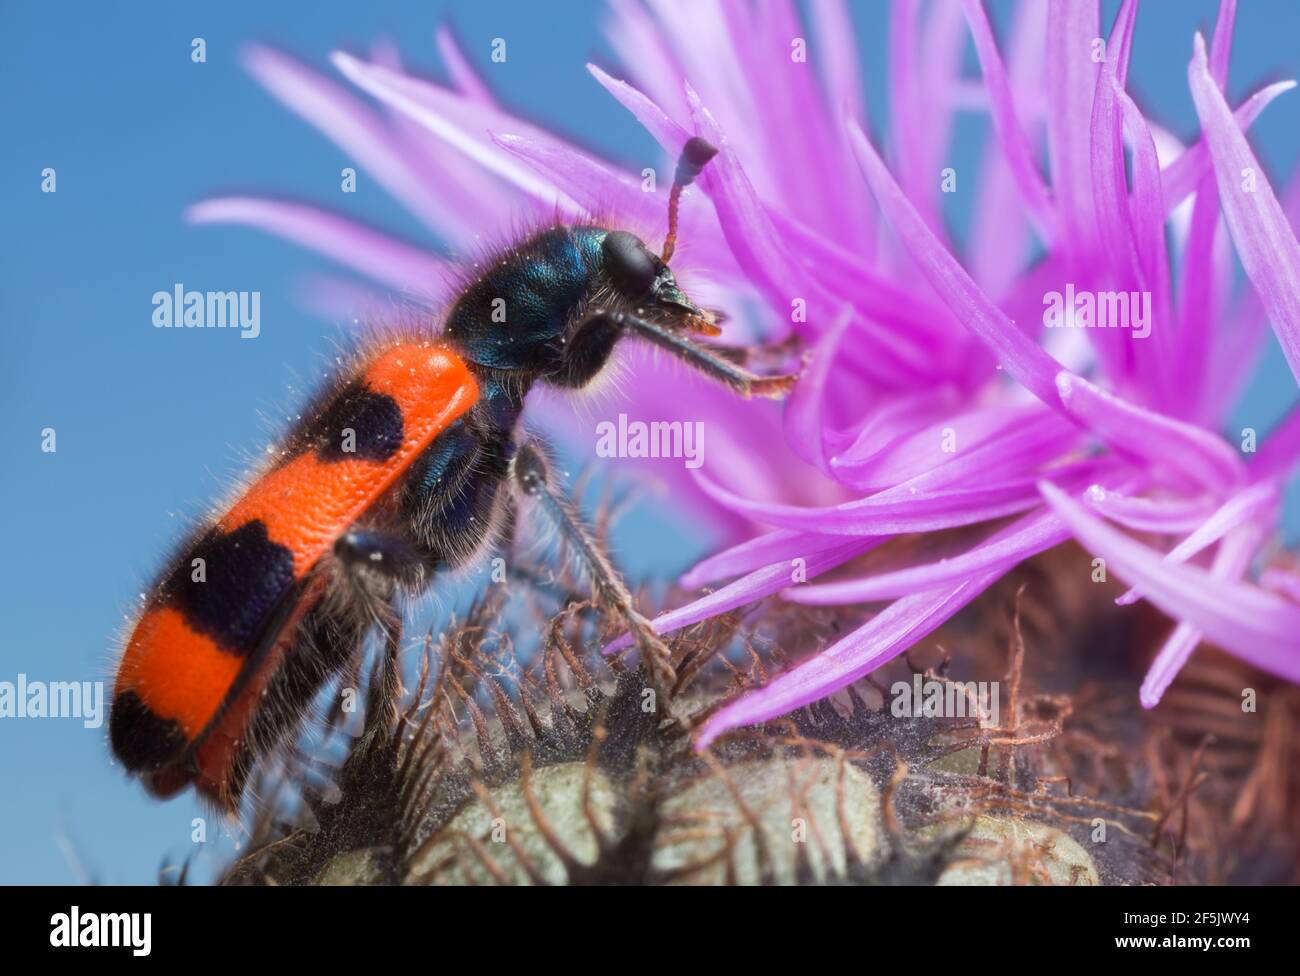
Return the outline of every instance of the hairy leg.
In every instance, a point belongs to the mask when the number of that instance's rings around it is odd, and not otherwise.
[[[566,547],[578,561],[591,583],[595,603],[600,607],[611,610],[625,621],[648,664],[657,695],[661,697],[661,709],[672,718],[671,704],[676,678],[669,649],[655,632],[650,621],[636,609],[632,595],[573,505],[553,483],[545,453],[534,442],[525,442],[517,448],[511,463],[511,478],[517,490],[543,518],[559,532]]]

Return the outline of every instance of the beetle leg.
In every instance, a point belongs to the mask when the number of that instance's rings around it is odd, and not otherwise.
[[[515,451],[510,468],[512,480],[517,490],[560,534],[569,550],[576,558],[591,582],[594,600],[599,606],[611,610],[625,621],[649,666],[656,693],[663,696],[666,714],[675,718],[671,710],[671,697],[676,684],[676,674],[671,662],[671,653],[648,619],[636,609],[632,595],[573,505],[553,484],[545,454],[534,442],[525,442]]]
[[[742,397],[783,398],[792,388],[797,375],[761,376],[749,371],[742,363],[751,353],[734,347],[716,347],[698,341],[668,324],[657,323],[625,311],[600,310],[594,313],[579,326],[569,343],[560,373],[549,378],[560,386],[581,387],[604,365],[615,342],[624,335],[633,335],[651,342],[705,375],[725,385]]]

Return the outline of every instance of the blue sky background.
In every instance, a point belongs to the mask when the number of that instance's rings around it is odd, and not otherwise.
[[[277,192],[317,201],[424,242],[422,229],[362,176],[359,193],[338,193],[339,170],[352,161],[260,90],[237,64],[239,46],[253,39],[272,42],[319,65],[337,46],[363,50],[379,35],[395,39],[411,66],[438,76],[432,30],[445,18],[508,105],[636,169],[659,162],[651,139],[584,72],[591,56],[610,64],[598,2],[446,2],[180,3],[146,0],[115,4],[3,1],[0,5],[0,323],[4,365],[0,396],[0,538],[4,538],[0,680],[108,680],[125,615],[191,517],[221,492],[267,435],[265,416],[282,416],[294,378],[311,378],[340,326],[307,313],[296,301],[304,277],[330,268],[323,260],[252,230],[186,226],[179,217],[186,204],[223,190]],[[188,857],[195,804],[188,796],[165,804],[151,801],[110,764],[105,729],[87,730],[76,720],[0,720],[0,882],[75,882],[85,874],[108,883],[151,882],[161,862]],[[1146,0],[1141,9],[1130,85],[1146,108],[1184,139],[1197,131],[1185,73],[1193,30],[1212,28],[1217,3]],[[1300,76],[1300,4],[1284,0],[1242,3],[1228,95],[1234,101],[1266,80]],[[151,295],[179,281],[192,288],[260,290],[262,335],[248,342],[227,331],[162,331],[150,326]],[[698,556],[698,541],[645,510],[626,527],[621,550],[635,553],[637,571],[676,571]],[[1268,110],[1251,134],[1272,175],[1289,174],[1300,151],[1300,95],[1289,94]],[[1296,397],[1294,381],[1274,348],[1237,419],[1265,431]],[[884,3],[855,4],[873,119],[886,119]],[[195,866],[201,878],[230,850],[228,839],[205,849]],[[497,35],[509,40],[508,62],[488,64],[489,43]],[[975,144],[968,138],[954,152],[955,165],[976,164]],[[39,176],[45,166],[57,169],[58,192],[42,194]],[[57,428],[58,453],[40,452],[40,431]],[[206,38],[208,63],[191,63],[190,41]],[[1291,538],[1300,534],[1300,504],[1288,511]]]

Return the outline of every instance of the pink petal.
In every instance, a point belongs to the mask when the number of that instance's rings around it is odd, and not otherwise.
[[[647,242],[659,240],[666,231],[666,193],[644,193],[640,182],[586,154],[552,142],[540,143],[523,135],[493,134],[493,142],[504,150],[524,161],[543,178],[573,200],[585,213],[587,219],[616,217],[620,226],[632,231]],[[734,270],[734,261],[712,218],[708,205],[699,195],[687,192],[682,198],[679,213],[679,255],[674,261],[674,270],[694,263],[706,265],[715,274]]]
[[[1275,508],[1279,499],[1277,488],[1273,482],[1263,482],[1252,485],[1233,496],[1192,532],[1165,555],[1165,562],[1176,563],[1184,562],[1247,522],[1261,521],[1260,514]],[[1131,605],[1141,598],[1141,592],[1134,587],[1115,599],[1118,605]]]
[[[864,499],[827,507],[807,507],[751,500],[724,489],[705,477],[697,475],[702,488],[719,503],[767,525],[822,534],[891,534],[931,531],[968,525],[1013,514],[1035,506],[1034,475],[981,488],[963,488],[912,493],[905,489],[895,489]],[[1089,463],[1068,474],[1072,480],[1091,477],[1097,468]]]
[[[359,283],[355,278],[325,273],[310,273],[295,282],[293,293],[296,303],[328,322],[348,322],[354,325],[380,323],[391,320],[394,309],[394,298],[391,292]]]
[[[984,150],[979,192],[971,228],[967,256],[974,276],[988,294],[1000,298],[1023,268],[1030,254],[1028,225],[1023,213],[1023,197],[997,144],[990,141]],[[1018,5],[1015,11],[1007,61],[1012,95],[1017,101],[1020,120],[1032,126],[1027,132],[1033,154],[1039,154],[1043,126],[1040,102],[1044,84],[1045,37],[1047,5],[1030,3]],[[1056,212],[1053,204],[1051,220],[1056,221]]]
[[[495,101],[490,89],[466,57],[449,26],[441,23],[435,30],[435,42],[441,59],[455,87],[461,94],[474,101],[493,106]]]
[[[1174,393],[1174,413],[1185,415],[1189,408],[1199,403],[1205,382],[1215,314],[1219,304],[1215,287],[1214,250],[1219,221],[1219,198],[1213,174],[1206,174],[1197,189],[1184,257],[1180,291],[1176,372],[1181,381]]]
[[[1275,478],[1283,481],[1291,475],[1300,459],[1300,407],[1293,407],[1281,423],[1270,432],[1250,464],[1249,471],[1251,479]]]
[[[915,335],[918,343],[927,343],[932,356],[941,357],[947,350],[967,368],[979,370],[986,366],[979,357],[972,358],[966,341],[970,337],[953,318],[946,308],[870,264],[857,253],[849,252],[799,221],[776,210],[770,210],[769,215],[777,232],[789,241],[804,271],[833,293],[837,300],[850,303],[866,317],[909,335]]]
[[[1170,213],[1193,192],[1203,176],[1212,172],[1210,155],[1206,140],[1203,135],[1200,140],[1181,154],[1162,170],[1161,174],[1166,214]],[[1297,83],[1291,79],[1270,84],[1248,97],[1233,113],[1233,118],[1243,132],[1248,130],[1272,101],[1279,96],[1295,88]]]
[[[268,47],[253,45],[244,52],[243,61],[248,71],[279,100],[325,134],[428,226],[442,233],[455,234],[458,229],[455,213],[429,183],[411,166],[403,143],[372,109],[345,89],[287,56]]]
[[[654,631],[659,634],[669,633],[751,603],[780,591],[792,582],[797,567],[790,561],[781,561],[755,571],[682,607],[664,613],[651,620]],[[878,544],[879,540],[867,537],[850,540],[833,548],[794,557],[803,560],[802,571],[811,579],[857,556]],[[633,641],[629,634],[624,634],[605,646],[604,653],[613,653],[631,646]]]
[[[1276,568],[1268,568],[1260,576],[1260,584],[1265,588],[1283,594],[1294,602],[1300,603],[1300,574]]]
[[[760,180],[765,195],[773,199],[778,188],[788,197],[799,200],[800,217],[828,238],[856,251],[868,241],[871,222],[867,199],[856,182],[848,180],[853,168],[837,122],[842,105],[824,99],[815,71],[819,53],[802,61],[791,57],[792,40],[805,35],[792,0],[771,0],[752,6],[752,17],[743,17],[744,5],[729,5],[733,20],[733,47],[740,62],[740,73],[760,110],[748,120],[749,128],[762,134],[763,155],[777,178]],[[751,165],[759,162],[748,145],[744,157]],[[797,124],[800,138],[791,139],[788,132]],[[748,30],[738,34],[738,25]]]
[[[894,180],[856,122],[846,120],[851,144],[863,173],[893,229],[936,292],[958,319],[993,350],[1008,373],[1040,399],[1052,406],[1059,403],[1054,378],[1060,367],[1042,348],[1008,319],[979,289],[960,265],[935,237]]]
[[[816,605],[838,605],[892,599],[961,582],[979,573],[995,569],[1006,572],[1025,559],[1069,539],[1069,533],[1059,518],[1049,512],[1038,511],[1014,522],[962,553],[937,559],[918,560],[905,567],[860,578],[825,583],[794,586],[784,590],[781,597],[791,602]]]
[[[331,58],[341,72],[354,83],[380,101],[405,115],[462,152],[480,166],[506,180],[537,199],[572,212],[574,203],[536,175],[535,171],[495,145],[490,138],[490,131],[507,132],[529,136],[541,142],[558,141],[542,130],[515,117],[432,84],[364,61],[342,52],[336,52]]]
[[[843,536],[828,536],[783,530],[775,530],[755,537],[704,559],[680,577],[679,583],[684,588],[695,589],[724,578],[733,577],[782,561],[840,547],[845,544]]]
[[[1047,65],[1048,135],[1051,181],[1062,221],[1062,244],[1079,259],[1095,254],[1097,246],[1096,214],[1088,161],[1093,99],[1097,85],[1098,65],[1092,58],[1092,44],[1100,36],[1097,0],[1049,0],[1047,39],[1048,49]]]
[[[1139,692],[1139,699],[1144,708],[1153,708],[1159,703],[1164,693],[1205,636],[1192,625],[1180,621],[1159,649],[1145,676]]]
[[[701,134],[720,150],[699,181],[714,204],[720,224],[738,262],[774,308],[788,315],[796,298],[807,304],[808,327],[819,332],[829,327],[839,313],[842,303],[801,270],[786,241],[779,235],[727,139],[692,89],[687,92]],[[916,346],[908,335],[901,335],[855,315],[853,339],[848,351],[867,355],[858,361],[883,381],[895,383],[909,376],[916,382],[933,378],[934,355]]]
[[[1006,72],[981,0],[962,0],[989,95],[993,123],[1007,163],[1038,233],[1049,245],[1058,232],[1049,192],[1035,161],[1031,143],[1019,119]]]
[[[370,56],[371,60],[388,68],[395,71],[402,71],[404,67],[399,47],[395,40],[388,36],[381,35],[373,39],[370,45]]]
[[[1032,401],[1023,405],[1001,405],[954,413],[896,440],[883,449],[859,456],[857,443],[833,459],[833,468],[841,479],[859,490],[880,491],[906,482],[916,488],[959,484],[972,488],[980,477],[1002,480],[1015,471],[1037,470],[1041,465],[1068,453],[1082,435],[1068,420]],[[969,471],[972,480],[961,481]],[[964,469],[953,466],[964,461]]]
[[[1207,377],[1208,358],[1213,338],[1213,324],[1221,309],[1221,291],[1215,258],[1215,246],[1219,224],[1219,197],[1213,173],[1208,171],[1198,184],[1185,251],[1179,299],[1178,332],[1174,371],[1179,380],[1172,391],[1174,414],[1197,416],[1196,407],[1206,407],[1201,396]],[[1236,0],[1223,0],[1211,46],[1210,71],[1221,92],[1226,84],[1236,12]]]
[[[864,465],[876,459],[881,459],[897,445],[929,426],[941,428],[945,419],[951,417],[962,401],[951,393],[946,396],[944,390],[926,390],[918,392],[908,392],[878,400],[851,431],[851,439],[847,439],[832,459],[832,464],[848,466]]]
[[[676,158],[692,134],[660,108],[658,104],[630,84],[613,78],[597,66],[589,63],[587,69],[597,82],[627,109],[655,139],[670,157]]]
[[[1108,518],[1135,530],[1168,534],[1194,531],[1215,509],[1208,496],[1193,498],[1168,498],[1154,499],[1142,497],[1130,497],[1125,491],[1111,491],[1094,484],[1085,495],[1085,502],[1092,508]]]
[[[1095,228],[1100,247],[1096,261],[1120,290],[1138,290],[1138,262],[1131,211],[1128,206],[1122,124],[1113,64],[1107,60],[1099,73],[1091,118],[1091,173],[1095,198]],[[1091,329],[1087,338],[1095,348],[1106,373],[1118,384],[1126,383],[1130,376],[1136,351],[1128,332],[1114,329]]]
[[[1237,7],[1236,0],[1222,0],[1211,44],[1209,64],[1211,76],[1221,91],[1225,88],[1228,76],[1232,41],[1235,28],[1235,20]]]
[[[1138,4],[1136,0],[1123,0],[1120,10],[1117,14],[1106,47],[1108,58],[1112,59],[1115,65],[1115,78],[1120,90],[1124,89],[1132,51],[1132,42]]]
[[[193,205],[185,211],[186,219],[198,224],[233,223],[253,226],[285,238],[363,273],[400,291],[433,301],[444,297],[454,276],[447,264],[437,257],[349,220],[306,205],[262,198],[228,197],[206,200]]]
[[[832,314],[847,301],[862,314],[855,327],[870,328],[865,322],[879,322],[893,328],[874,331],[872,347],[892,360],[907,373],[925,365],[968,368],[981,366],[980,361],[952,342],[953,323],[946,311],[894,282],[821,233],[778,211],[769,211],[729,152],[713,163],[704,181],[708,189],[712,173],[723,167],[729,170],[719,185],[723,193],[710,193],[737,260],[779,313],[788,314],[791,296],[808,298],[805,291],[820,295],[818,314]],[[691,134],[642,93],[589,64],[588,71],[645,126],[670,156],[676,156]],[[914,335],[930,344],[924,362],[911,355],[904,366],[892,350],[899,337]],[[870,375],[874,382],[896,384],[899,376],[883,369]],[[683,214],[690,214],[691,194],[683,197]],[[712,137],[719,145],[726,140],[716,127]],[[796,284],[801,278],[810,282],[805,288]],[[935,354],[936,346],[952,355]]]
[[[680,70],[670,79],[664,79],[680,104],[684,78],[699,91],[728,131],[735,132],[739,154],[756,167],[754,178],[761,186],[778,186],[780,166],[766,150],[765,134],[760,124],[764,115],[746,70],[752,60],[760,61],[772,53],[765,47],[758,52],[749,6],[719,3],[715,0],[683,5],[667,0],[649,0],[656,17],[656,28],[650,37],[662,33]],[[625,64],[637,64],[639,49],[652,39],[643,36],[634,38],[631,53],[623,51]],[[667,92],[656,88],[646,88],[660,105],[672,109]],[[677,122],[688,125],[692,112],[688,95],[681,114],[673,113]],[[788,46],[782,56],[788,57]]]
[[[1189,623],[1181,621],[1157,654],[1145,677],[1140,690],[1140,703],[1147,708],[1155,707],[1203,637],[1202,633]],[[1215,578],[1236,582],[1248,568],[1261,541],[1263,533],[1258,527],[1252,526],[1224,540],[1210,569],[1210,574]]]
[[[673,118],[685,120],[690,117],[682,86],[683,70],[674,51],[640,0],[608,0],[613,15],[606,22],[606,34],[621,63],[627,66],[642,89],[650,93],[658,104],[666,106]]]
[[[1208,70],[1204,41],[1198,33],[1188,74],[1194,101],[1214,163],[1224,213],[1242,264],[1263,302],[1293,373],[1300,379],[1300,247],[1264,173]],[[1257,186],[1254,192],[1245,192],[1240,182],[1246,169],[1252,172]]]
[[[1199,628],[1213,642],[1259,668],[1292,681],[1300,681],[1300,608],[1256,587],[1222,580],[1195,566],[1164,563],[1161,554],[1138,543],[1096,518],[1059,488],[1045,482],[1040,486],[1043,494],[1085,548],[1106,560],[1109,570],[1142,589],[1145,599],[1172,617]]]
[[[1159,162],[1153,137],[1142,113],[1126,93],[1117,88],[1114,92],[1132,147],[1132,194],[1129,203],[1134,246],[1136,251],[1139,290],[1151,292],[1151,334],[1139,345],[1135,358],[1139,377],[1145,379],[1149,401],[1165,403],[1170,391],[1182,388],[1182,378],[1171,371],[1171,365],[1177,362],[1177,339],[1171,326],[1174,321],[1169,261],[1165,238],[1165,216],[1163,212]]]
[[[1240,400],[1243,387],[1251,379],[1271,330],[1257,291],[1253,287],[1244,289],[1215,330],[1210,357],[1216,368],[1210,371],[1200,408],[1201,422],[1211,425],[1220,424],[1230,408]],[[1300,166],[1293,170],[1283,198],[1283,207],[1293,232],[1300,226]],[[1218,289],[1225,292],[1231,287],[1232,268],[1223,268],[1223,256],[1217,253]]]
[[[704,751],[718,736],[731,729],[766,721],[822,698],[850,684],[898,656],[950,618],[994,582],[1002,574],[993,571],[973,577],[955,587],[947,587],[905,597],[889,605],[858,630],[712,715],[697,735],[695,747]]]
[[[1080,377],[1063,370],[1058,377],[1059,396],[1067,411],[1113,449],[1142,459],[1152,469],[1183,477],[1195,484],[1217,490],[1241,481],[1244,476],[1244,467],[1238,454],[1221,438],[1199,427],[1181,422],[1127,402],[1105,391]]]
[[[863,76],[860,68],[853,24],[845,0],[820,0],[808,8],[814,30],[816,49],[819,53],[815,60],[820,71],[828,102],[832,106],[845,106],[851,116],[865,124],[866,112],[861,93],[861,80]]]
[[[932,5],[928,12],[924,49],[921,44],[921,3],[896,3],[891,6],[889,48],[889,84],[892,157],[905,193],[932,233],[942,238],[948,234],[940,215],[938,175],[950,137],[952,121],[951,94],[960,73],[961,37],[961,12],[956,3],[945,2]]]
[[[825,438],[826,427],[823,416],[823,405],[826,395],[826,386],[839,344],[850,322],[848,311],[842,313],[813,349],[809,361],[793,391],[787,400],[784,415],[784,424],[787,443],[802,459],[829,474],[830,470]]]

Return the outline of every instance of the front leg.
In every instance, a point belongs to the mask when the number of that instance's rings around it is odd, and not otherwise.
[[[582,322],[567,343],[558,370],[549,377],[550,382],[557,386],[569,389],[580,389],[586,386],[604,367],[608,361],[614,346],[624,333],[622,326],[607,313],[598,312]]]
[[[546,456],[535,443],[526,442],[517,448],[511,463],[511,477],[519,493],[555,527],[590,579],[596,604],[617,614],[625,622],[646,659],[656,694],[662,698],[664,714],[676,720],[671,705],[677,677],[671,661],[671,653],[648,620],[635,607],[632,595],[574,507],[552,483]]]
[[[595,312],[581,323],[567,344],[559,367],[547,378],[555,385],[570,388],[580,388],[586,385],[607,362],[615,343],[624,335],[635,335],[660,347],[696,370],[725,385],[746,399],[753,396],[782,398],[790,391],[797,377],[793,375],[759,376],[746,369],[740,362],[745,357],[734,347],[714,347],[695,341],[682,329],[649,320],[628,312],[613,310],[601,310]]]

